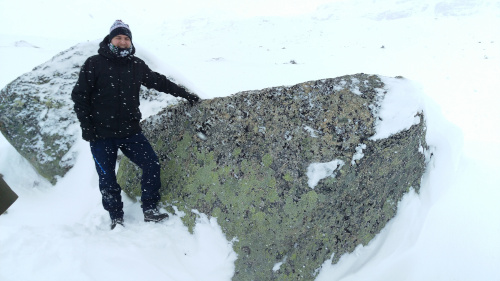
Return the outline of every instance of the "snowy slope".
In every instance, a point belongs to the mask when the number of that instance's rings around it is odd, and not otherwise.
[[[500,280],[500,206],[497,202],[500,194],[500,180],[496,174],[500,168],[500,114],[497,109],[500,99],[500,32],[500,1],[464,0],[433,1],[429,0],[261,1],[142,1],[74,1],[52,0],[40,2],[19,0],[0,2],[0,87],[64,50],[78,43],[103,38],[114,19],[120,18],[130,24],[139,55],[147,56],[153,69],[174,77],[204,98],[226,96],[238,91],[293,84],[305,81],[361,72],[389,76],[402,75],[420,85],[417,94],[428,118],[428,142],[436,147],[433,165],[424,178],[420,195],[410,194],[401,202],[397,217],[369,245],[343,257],[337,265],[324,264],[315,280]],[[38,176],[0,135],[0,172],[21,198],[0,219],[0,280],[146,280],[231,280],[236,256],[230,244],[231,237],[225,237],[215,219],[202,216],[193,234],[189,233],[177,216],[160,225],[143,224],[139,204],[125,201],[127,227],[109,231],[107,215],[101,206],[96,176],[87,143],[80,140],[76,145],[79,155],[75,167],[53,187]]]

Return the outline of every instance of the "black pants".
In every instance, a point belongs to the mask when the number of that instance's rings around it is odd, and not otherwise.
[[[150,144],[143,134],[139,133],[125,138],[116,138],[100,139],[90,143],[91,151],[94,158],[97,172],[99,176],[99,186],[102,196],[102,202],[105,210],[109,211],[111,219],[123,218],[123,203],[121,197],[121,189],[117,182],[115,171],[118,148],[122,151],[124,155],[141,168],[143,173],[141,183],[141,198],[143,210],[155,209],[160,197],[159,190],[161,185],[160,174],[160,165],[157,157]]]

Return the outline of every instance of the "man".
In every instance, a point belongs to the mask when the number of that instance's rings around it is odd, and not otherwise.
[[[100,44],[98,54],[87,59],[81,69],[78,80],[72,92],[72,98],[74,102],[74,108],[81,125],[83,139],[90,142],[90,146],[99,178],[99,186],[102,196],[102,202],[105,209],[109,212],[111,219],[111,229],[115,228],[117,224],[123,225],[123,204],[121,198],[121,189],[116,180],[115,170],[118,148],[133,162],[141,168],[143,172],[141,183],[142,193],[141,197],[144,220],[148,222],[158,222],[168,218],[167,214],[160,213],[157,209],[157,204],[160,199],[160,167],[158,158],[147,139],[142,134],[140,125],[141,115],[139,108],[139,91],[141,85],[187,99],[191,105],[199,101],[199,97],[190,93],[167,79],[164,75],[154,72],[146,65],[144,61],[134,56],[135,48],[132,42],[132,34],[129,26],[120,20],[116,20],[112,25],[109,33]]]

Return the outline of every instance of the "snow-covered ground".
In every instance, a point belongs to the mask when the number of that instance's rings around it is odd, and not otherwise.
[[[139,56],[146,58],[153,69],[174,77],[204,98],[226,96],[238,91],[285,85],[361,72],[392,77],[401,75],[415,82],[420,105],[428,117],[428,142],[436,147],[433,163],[423,179],[420,194],[411,193],[400,203],[398,214],[370,244],[342,257],[338,264],[331,265],[326,261],[315,280],[500,280],[500,177],[496,174],[500,169],[500,114],[496,107],[500,104],[500,0],[360,0],[330,1],[326,0],[156,1],[152,0],[134,1],[0,0],[0,87],[75,44],[103,38],[114,20],[121,19],[130,25]],[[125,201],[126,227],[109,231],[109,218],[101,206],[96,174],[87,144],[82,140],[74,146],[80,153],[75,167],[53,187],[38,175],[0,135],[0,171],[20,198],[0,219],[0,280],[10,281],[19,280],[231,280],[236,256],[231,247],[231,237],[225,237],[215,219],[202,214],[193,234],[189,233],[177,215],[162,224],[144,224],[139,204]]]

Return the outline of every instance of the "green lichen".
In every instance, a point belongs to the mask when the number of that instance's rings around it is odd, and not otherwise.
[[[25,102],[19,99],[16,99],[14,102],[13,106],[16,108],[23,108],[25,103]]]
[[[290,182],[293,181],[293,178],[290,173],[286,173],[283,177],[283,178],[286,182]]]
[[[238,158],[238,157],[241,153],[241,147],[240,149],[239,147],[235,149],[232,154],[234,156],[232,157]]]
[[[273,161],[273,157],[268,153],[269,154],[265,154],[262,158],[262,161],[263,165],[267,168],[269,168]]]

